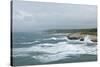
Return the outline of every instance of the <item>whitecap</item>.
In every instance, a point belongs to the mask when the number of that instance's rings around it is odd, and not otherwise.
[[[15,54],[19,54],[24,53],[26,54],[30,52],[44,52],[53,54],[61,52],[61,53],[66,52],[66,55],[73,54],[91,54],[96,55],[96,51],[97,51],[96,45],[92,47],[88,46],[86,46],[83,44],[79,44],[75,45],[73,44],[69,44],[66,42],[59,42],[55,44],[43,43],[45,44],[38,44],[38,45],[26,48],[14,48],[13,51]],[[41,47],[41,45],[48,46],[48,45],[53,47]]]
[[[54,61],[56,61],[66,58],[70,58],[65,56],[69,56],[67,55],[63,52],[61,53],[53,54],[49,55],[47,54],[35,56],[33,56],[31,57],[38,60],[42,63],[46,63]]]
[[[59,38],[53,37],[45,39],[48,40],[57,40],[66,39],[66,41],[55,43],[54,44],[50,43],[45,43],[34,45],[30,46],[32,47],[17,48],[13,48],[13,56],[16,57],[25,56],[29,56],[35,59],[40,61],[42,63],[46,63],[54,61],[56,61],[67,58],[70,58],[70,54],[71,55],[75,56],[73,55],[87,54],[96,55],[97,53],[97,47],[95,44],[93,47],[84,45],[87,43],[80,43],[82,44],[78,43],[74,44],[75,43],[68,43],[67,38],[68,37],[61,37]],[[32,53],[36,52],[40,52],[45,54],[37,55],[35,56],[34,54],[30,54],[30,53],[34,52]],[[40,42],[38,41],[35,41],[31,42],[27,42],[22,44],[33,44],[35,42]],[[50,46],[52,47],[49,47]]]
[[[13,57],[27,57],[31,55],[27,54],[23,54],[19,53],[21,54],[14,54]]]
[[[45,40],[57,40],[57,38],[55,37],[49,37],[51,38],[42,39]]]
[[[32,42],[28,42],[16,43],[14,44],[31,44],[39,42],[40,41],[30,41]]]
[[[64,37],[52,37],[44,39],[42,40],[67,40],[67,37],[63,36]]]

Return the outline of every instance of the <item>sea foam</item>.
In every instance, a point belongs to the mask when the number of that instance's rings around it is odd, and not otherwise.
[[[92,47],[93,46],[87,46],[83,44],[70,44],[67,42],[59,42],[55,44],[48,43],[38,44],[37,45],[26,48],[14,48],[13,50],[15,58],[16,56],[20,56],[24,55],[29,56],[35,59],[41,61],[39,62],[45,63],[49,62],[56,61],[66,58],[71,58],[68,56],[72,55],[87,54],[97,55],[96,54],[96,49],[97,51],[96,45]],[[36,56],[29,53],[32,52],[30,53],[34,52],[32,53],[37,52],[41,52],[42,54],[42,52],[45,54],[37,55]],[[46,47],[47,46],[53,46],[51,47]],[[43,47],[44,45],[45,47]]]

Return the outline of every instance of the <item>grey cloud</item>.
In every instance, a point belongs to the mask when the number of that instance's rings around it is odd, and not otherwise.
[[[81,5],[65,4],[49,3],[34,2],[22,1],[14,1],[13,4],[13,30],[16,31],[31,31],[38,30],[53,29],[54,28],[58,29],[56,28],[65,29],[81,28],[93,28],[97,26],[97,7],[93,5]]]

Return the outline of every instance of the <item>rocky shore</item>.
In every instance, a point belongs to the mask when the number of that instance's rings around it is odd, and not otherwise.
[[[67,36],[70,40],[74,40],[79,39],[84,40],[84,37],[89,34],[84,34],[76,33],[72,33]],[[89,39],[93,42],[97,42],[97,35],[89,35]]]

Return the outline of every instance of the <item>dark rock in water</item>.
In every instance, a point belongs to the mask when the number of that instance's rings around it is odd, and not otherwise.
[[[72,40],[76,40],[80,38],[81,37],[72,37],[68,36],[68,39]]]
[[[80,38],[74,37],[68,37],[68,39],[73,40],[79,39]]]
[[[97,40],[90,40],[93,42],[97,42]]]
[[[95,36],[91,35],[90,38],[92,42],[97,42],[97,36],[93,35]]]
[[[81,37],[80,41],[84,41],[83,37],[82,39]]]

